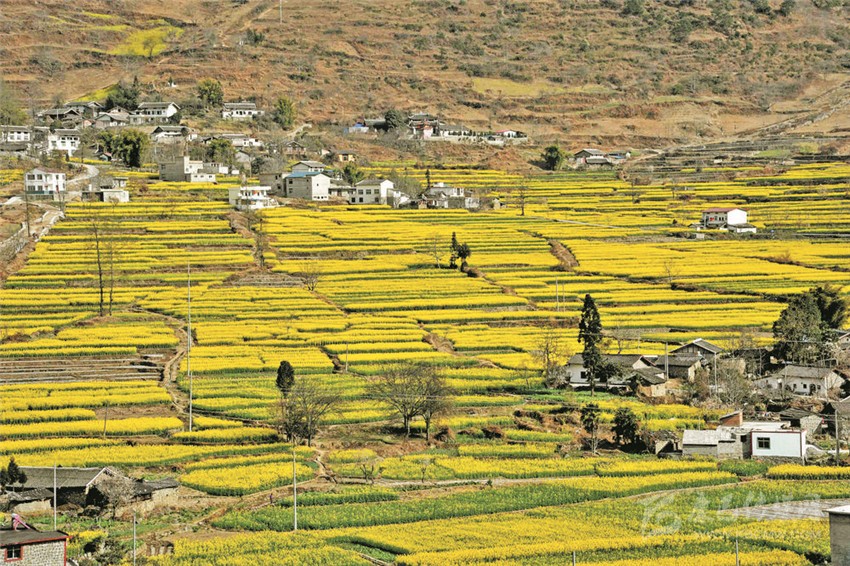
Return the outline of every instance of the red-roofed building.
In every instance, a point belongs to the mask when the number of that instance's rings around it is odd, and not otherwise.
[[[734,207],[717,207],[706,209],[702,212],[702,220],[701,227],[707,229],[714,229],[727,230],[739,233],[749,232],[756,233],[756,228],[748,223],[747,211],[743,209]]]

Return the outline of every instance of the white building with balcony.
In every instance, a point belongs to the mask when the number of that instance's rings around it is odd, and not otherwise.
[[[258,210],[275,206],[275,201],[269,196],[270,186],[244,186],[242,187],[233,187],[228,189],[230,205],[240,210],[246,211],[251,210]]]

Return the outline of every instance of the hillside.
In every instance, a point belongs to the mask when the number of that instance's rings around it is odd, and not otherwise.
[[[281,92],[297,99],[304,120],[346,123],[359,116],[379,114],[389,107],[427,110],[469,125],[520,128],[535,137],[604,143],[652,144],[660,139],[686,141],[758,134],[763,127],[780,122],[779,132],[840,134],[850,130],[845,104],[850,100],[850,18],[847,7],[818,8],[809,0],[798,0],[790,15],[780,15],[778,0],[766,7],[754,0],[629,1],[628,6],[644,6],[641,14],[627,14],[622,1],[584,2],[565,0],[506,1],[484,0],[355,0],[344,2],[283,2],[281,14],[276,0],[121,0],[38,1],[9,0],[0,13],[0,31],[7,39],[0,48],[0,74],[25,104],[45,105],[55,100],[102,96],[109,85],[138,76],[154,96],[185,100],[192,97],[195,82],[212,75],[224,82],[227,98],[252,97],[268,103]]]

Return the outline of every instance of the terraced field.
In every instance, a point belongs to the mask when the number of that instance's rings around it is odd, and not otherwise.
[[[26,465],[114,465],[145,475],[176,474],[193,495],[248,496],[200,525],[236,531],[288,531],[292,515],[287,498],[263,507],[269,491],[291,483],[292,453],[274,429],[275,371],[284,359],[301,375],[336,390],[344,402],[328,416],[315,448],[300,447],[295,455],[297,478],[307,489],[298,525],[317,534],[249,533],[200,541],[176,537],[175,553],[156,563],[189,564],[199,556],[222,555],[220,564],[238,564],[229,553],[247,544],[255,550],[239,559],[265,565],[279,552],[292,552],[292,563],[318,563],[362,564],[364,554],[401,564],[560,564],[576,550],[584,563],[701,563],[707,555],[720,564],[733,560],[733,533],[741,533],[743,564],[805,564],[808,552],[824,554],[822,522],[805,526],[811,537],[784,538],[782,525],[760,527],[714,511],[771,502],[790,492],[795,499],[850,497],[839,471],[778,468],[756,482],[742,482],[712,462],[668,462],[613,454],[589,459],[578,450],[583,432],[569,413],[589,398],[543,388],[538,350],[546,335],[558,337],[561,360],[578,351],[576,326],[582,297],[589,292],[599,303],[611,350],[663,353],[665,341],[679,343],[698,336],[728,345],[745,333],[765,342],[787,295],[825,283],[848,283],[846,243],[826,235],[847,234],[847,165],[822,163],[775,174],[747,169],[724,181],[676,186],[634,186],[607,173],[549,175],[527,178],[467,168],[430,171],[431,179],[476,188],[508,205],[492,212],[397,210],[376,206],[282,207],[264,212],[250,239],[215,187],[146,185],[142,174],[134,176],[130,205],[68,205],[68,219],[60,221],[0,291],[0,375],[16,364],[46,364],[47,379],[6,376],[0,386],[0,455]],[[367,394],[366,382],[387,364],[412,361],[436,366],[456,392],[453,411],[438,422],[458,435],[433,449],[392,435],[392,409]],[[622,407],[631,407],[650,431],[701,427],[721,413],[682,405],[646,405],[637,401],[597,394],[604,424]],[[745,206],[765,238],[716,237],[698,241],[680,237],[702,208],[720,205]],[[188,430],[187,296],[191,291],[193,430]],[[448,268],[451,236],[471,248],[467,271]],[[519,184],[527,187],[525,215],[517,207]],[[368,484],[377,478],[377,485],[335,486],[320,478]],[[68,528],[82,530],[90,524],[68,517]],[[484,438],[493,426],[501,429],[501,439]],[[375,174],[402,164],[380,164]],[[73,360],[59,378],[61,360]]]

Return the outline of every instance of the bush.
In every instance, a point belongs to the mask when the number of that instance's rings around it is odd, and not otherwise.
[[[488,425],[481,429],[483,434],[486,439],[502,439],[505,435],[503,431],[500,426],[494,425]]]

